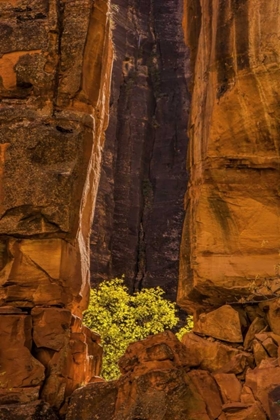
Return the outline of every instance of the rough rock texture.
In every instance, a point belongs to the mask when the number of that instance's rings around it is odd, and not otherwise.
[[[109,141],[104,156],[104,174],[96,222],[100,230],[93,233],[93,256],[102,255],[96,278],[126,273],[132,289],[161,283],[163,275],[170,296],[174,295],[179,238],[182,213],[180,209],[186,178],[184,167],[189,97],[186,82],[192,91],[189,161],[190,180],[186,198],[186,222],[184,227],[178,300],[182,307],[194,311],[194,332],[184,336],[180,343],[170,331],[130,345],[120,363],[122,375],[118,381],[106,383],[99,376],[102,350],[99,344],[100,337],[82,326],[80,316],[87,303],[89,284],[89,235],[97,186],[109,95],[111,56],[109,3],[105,0],[45,1],[10,0],[0,2],[0,281],[0,420],[54,420],[64,415],[67,420],[105,419],[110,420],[274,420],[280,417],[280,368],[279,289],[279,96],[279,5],[277,0],[225,0],[155,1],[119,0],[119,11],[115,8],[117,55]],[[182,41],[181,17],[183,21],[185,45]]]
[[[224,305],[218,309],[207,314],[201,314],[195,324],[194,332],[203,334],[208,335],[221,340],[230,342],[237,343],[243,342],[243,340],[241,328],[241,324],[238,312],[228,305]]]
[[[59,418],[56,412],[46,403],[42,401],[36,401],[38,402],[33,402],[29,404],[24,404],[20,405],[16,404],[2,405],[0,407],[0,420],[58,420]]]
[[[78,419],[85,420],[101,418],[120,420],[145,419],[165,420],[169,419],[180,420],[190,419],[199,420],[209,420],[205,403],[192,377],[188,375],[188,363],[184,346],[171,333],[167,332],[147,339],[129,346],[127,352],[121,361],[120,365],[122,372],[126,374],[117,381],[100,384],[90,384],[73,392],[66,420],[74,420]],[[108,403],[101,404],[100,399],[108,397]],[[220,403],[219,415],[221,411],[221,400]]]
[[[279,289],[280,207],[279,108],[280,74],[279,59],[279,0],[245,0],[241,1],[205,0],[185,1],[185,13],[184,22],[186,42],[191,48],[194,73],[189,134],[190,138],[189,157],[190,180],[186,197],[186,215],[180,259],[179,304],[192,311],[201,304],[219,305],[224,303],[245,300],[251,301],[263,299],[264,295],[270,297]]]
[[[130,345],[119,363],[122,376],[116,381],[90,384],[75,391],[71,397],[66,417],[67,420],[91,420],[95,419],[118,420],[152,419],[165,420],[171,419],[180,420],[277,420],[280,414],[279,404],[280,390],[279,358],[270,356],[265,350],[262,356],[253,352],[254,346],[245,351],[244,346],[247,334],[244,330],[244,341],[240,344],[222,342],[213,337],[203,337],[193,333],[186,334],[181,342],[170,332],[165,332]],[[270,331],[264,314],[266,332],[254,334],[253,340],[264,346],[268,342],[279,349],[280,337]],[[229,323],[226,317],[220,321],[221,329]],[[233,331],[239,324],[239,320],[233,320]],[[248,329],[253,330],[248,320]],[[220,308],[228,311],[228,306]]]
[[[189,105],[189,95],[187,87],[188,71],[188,50],[184,43],[181,21],[182,17],[182,0],[155,1],[151,0],[116,0],[113,11],[115,55],[112,90],[110,102],[110,123],[106,135],[106,141],[103,156],[102,170],[91,239],[91,274],[92,284],[96,285],[101,280],[125,274],[127,283],[131,290],[147,287],[162,286],[166,291],[169,298],[175,300],[177,285],[179,248],[184,214],[183,201],[187,183],[185,164],[187,144],[187,124]]]
[[[186,67],[193,78],[186,77],[192,94],[191,113],[189,125],[190,143],[188,161],[190,179],[186,197],[186,214],[181,250],[178,301],[182,307],[194,313],[194,332],[184,336],[181,344],[171,333],[164,333],[130,345],[120,363],[122,374],[119,380],[111,383],[96,383],[77,390],[72,395],[66,418],[72,420],[80,416],[82,420],[102,418],[118,420],[152,419],[247,420],[273,420],[279,418],[280,382],[279,367],[279,325],[280,299],[276,298],[280,291],[279,266],[280,233],[279,108],[279,2],[262,0],[185,0],[183,19],[185,42],[188,47],[191,61]],[[149,250],[148,234],[156,228],[156,222],[149,231],[145,227],[152,218],[145,207],[154,201],[157,184],[150,175],[143,191],[143,211],[141,219],[139,194],[135,192],[135,177],[139,183],[145,170],[139,162],[131,161],[128,156],[146,158],[142,148],[129,140],[135,133],[140,135],[139,123],[150,133],[149,110],[145,109],[146,120],[141,107],[135,112],[138,94],[141,89],[142,105],[150,91],[142,88],[147,79],[145,52],[132,57],[129,53],[122,68],[125,87],[133,93],[124,101],[126,92],[122,91],[117,105],[122,107],[121,114],[114,114],[114,124],[111,128],[116,142],[105,156],[109,165],[114,169],[107,172],[107,182],[100,209],[100,236],[93,236],[93,245],[104,249],[99,272],[116,274],[129,273],[129,279],[134,278],[134,288],[148,283],[147,256],[154,255]],[[138,31],[138,49],[142,46],[143,36],[137,11],[147,8],[148,1],[138,5],[138,9],[129,8],[126,23],[130,25],[132,15]],[[113,236],[106,237],[104,225],[118,232],[118,245]],[[122,45],[133,43],[133,37],[127,39],[125,30],[119,32]],[[159,121],[156,114],[154,132],[160,132]],[[161,156],[161,149],[155,149],[152,157]],[[167,10],[171,2],[167,2],[160,10]],[[121,263],[121,251],[126,259],[126,264]],[[119,267],[122,272],[113,272],[111,267]],[[127,109],[131,118],[126,118],[123,109]],[[107,204],[109,214],[107,220],[104,215]],[[122,82],[117,78],[116,93]],[[161,228],[161,236],[165,239],[165,229]],[[165,28],[167,34],[171,26],[166,23]],[[154,79],[147,69],[154,88]],[[154,1],[154,11],[160,2]],[[164,214],[158,209],[158,219]],[[108,398],[108,405],[100,404]],[[161,98],[156,101],[157,107],[161,102]],[[173,235],[171,227],[167,235]],[[113,97],[112,106],[117,106]],[[157,15],[153,14],[155,24]]]
[[[56,1],[30,0],[1,0],[0,5],[0,126],[0,361],[0,419],[56,419],[49,406],[60,409],[66,397],[81,383],[86,383],[100,372],[102,350],[99,344],[99,337],[82,327],[80,316],[87,305],[89,286],[89,234],[92,221],[93,204],[99,179],[101,153],[107,121],[112,55],[108,9],[109,1],[100,0]],[[13,404],[26,404],[21,408]]]

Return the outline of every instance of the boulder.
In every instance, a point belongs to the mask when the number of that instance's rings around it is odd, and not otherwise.
[[[16,404],[0,405],[0,420],[59,420],[59,416],[56,413],[49,405],[43,401],[39,400],[28,404]]]
[[[273,342],[278,346],[280,346],[280,335],[278,335],[272,332],[262,332],[264,333],[259,333],[255,335],[255,338],[261,342],[265,341],[268,338],[272,338]]]
[[[280,327],[279,323],[280,313],[280,298],[278,298],[273,300],[268,303],[268,308],[267,318],[269,325],[271,329],[275,334],[280,335]]]
[[[124,355],[119,362],[119,366],[122,373],[124,374],[131,372],[135,375],[142,374],[150,370],[161,369],[168,369],[184,367],[197,366],[199,361],[194,352],[192,352],[181,343],[174,334],[169,331],[164,332],[147,338],[129,345]]]
[[[246,385],[243,385],[241,394],[240,399],[241,402],[245,404],[250,405],[254,404],[256,401],[253,394],[251,389]]]
[[[93,420],[94,418],[98,419],[106,419],[110,420],[114,418],[115,408],[118,391],[117,384],[113,382],[100,383],[91,383],[82,388],[77,389],[72,395],[70,400],[69,407],[67,411],[66,420]]]
[[[25,388],[17,387],[19,388],[14,387],[9,389],[8,392],[5,388],[0,389],[0,405],[13,404],[19,403],[22,404],[26,404],[35,401],[39,399],[40,386],[35,386],[31,387],[23,387]]]
[[[274,358],[278,357],[278,347],[275,343],[271,337],[267,337],[262,343],[262,345],[270,357]]]
[[[269,356],[265,349],[259,341],[255,340],[254,339],[252,345],[254,357],[257,366],[258,365],[262,362],[262,360],[269,358]]]
[[[268,403],[269,407],[270,417],[272,420],[280,418],[280,386],[277,386],[268,392]]]
[[[186,376],[182,370],[173,369],[169,370],[161,370],[149,371],[138,377],[131,378],[131,375],[127,375],[117,381],[102,383],[94,383],[78,389],[72,395],[66,417],[66,420],[74,420],[113,419],[118,420],[141,419],[166,420],[170,419],[179,420],[184,420],[187,418],[195,420],[214,420],[214,417],[209,417],[206,410],[206,405],[190,379]]]
[[[75,391],[71,397],[66,417],[67,420],[91,420],[95,418],[121,420],[139,419],[168,420],[184,420],[188,419],[199,420],[215,420],[222,414],[222,402],[216,382],[209,372],[199,369],[190,371],[188,361],[188,351],[171,332],[164,332],[130,345],[120,363],[123,374],[117,381],[91,383]]]
[[[244,347],[247,351],[250,348],[255,337],[255,334],[259,333],[266,328],[267,325],[264,319],[259,317],[256,317],[251,324],[246,334],[244,341]]]
[[[227,408],[225,415],[225,419],[228,420],[266,420],[267,418],[261,406],[258,402],[256,402],[252,405],[246,406],[243,407],[245,408],[240,407],[236,407],[232,406]]]
[[[198,391],[205,403],[207,408],[207,412],[210,418],[214,420],[221,414],[222,410],[222,402],[219,391],[218,387],[213,378],[208,372],[203,370],[196,369],[191,371],[187,374]]]
[[[245,385],[251,389],[254,396],[256,400],[260,402],[264,410],[269,418],[274,420],[271,413],[272,400],[279,395],[278,391],[280,386],[280,367],[274,366],[261,365],[253,370],[250,369],[247,371]],[[276,405],[278,400],[276,400],[274,405]]]
[[[227,374],[219,373],[217,374],[213,374],[214,378],[215,379],[217,383],[224,403],[233,402],[240,402],[241,400],[241,395],[242,387],[241,383],[236,377],[234,374]]]
[[[199,316],[198,320],[194,322],[194,326],[193,331],[202,334],[216,338],[220,340],[236,343],[243,343],[243,338],[241,330],[241,324],[240,320],[239,313],[230,306],[229,305],[225,305],[209,313],[204,313]]]
[[[202,369],[218,373],[228,373],[241,374],[249,366],[253,366],[253,358],[250,353],[228,346],[217,341],[211,342],[191,333],[183,335],[182,342],[186,347],[188,352],[191,356],[189,359],[192,367],[198,366]]]

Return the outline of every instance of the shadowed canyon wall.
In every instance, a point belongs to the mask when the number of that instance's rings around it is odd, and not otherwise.
[[[60,409],[66,397],[79,385],[87,382],[100,371],[102,349],[99,344],[99,337],[81,325],[81,313],[87,306],[89,290],[89,234],[92,221],[93,205],[99,180],[101,152],[107,120],[112,58],[108,13],[109,2],[103,0],[55,1],[31,0],[0,1],[0,120],[1,128],[0,139],[1,175],[0,204],[0,393],[0,419],[29,418],[53,418],[46,403]],[[31,403],[20,412],[12,411],[13,403]]]
[[[148,0],[116,0],[113,11],[115,56],[110,111],[110,119],[103,156],[102,170],[91,239],[91,272],[92,284],[96,285],[101,280],[125,274],[130,290],[136,290],[142,287],[154,287],[160,285],[165,289],[169,298],[175,300],[177,285],[179,248],[184,214],[183,201],[187,183],[186,163],[187,135],[186,131],[189,108],[189,95],[187,85],[189,61],[187,48],[184,43],[182,27],[183,6],[181,0],[172,0],[163,2]]]

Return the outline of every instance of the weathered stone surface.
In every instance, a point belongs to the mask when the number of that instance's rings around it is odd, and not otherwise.
[[[191,360],[191,355],[187,348],[170,332],[166,330],[166,332],[149,337],[145,339],[129,345],[123,357],[120,359],[119,364],[120,369],[123,374],[130,372],[134,375],[143,374],[150,370],[163,369],[168,369],[186,367],[198,364],[198,359],[192,358]]]
[[[240,398],[241,402],[245,404],[250,405],[254,404],[256,401],[253,394],[251,389],[248,386],[244,385],[243,386]]]
[[[20,405],[16,404],[2,405],[0,407],[0,420],[58,420],[59,418],[57,415],[49,405],[43,401],[39,401],[28,404],[24,404]]]
[[[225,419],[228,420],[266,420],[267,417],[262,409],[260,404],[257,402],[252,405],[246,408],[237,410],[239,409],[234,410],[234,408],[232,408],[232,412],[227,412],[225,415]]]
[[[8,393],[6,388],[0,389],[0,408],[2,406],[1,405],[12,404],[20,403],[21,404],[26,404],[35,401],[39,399],[40,386],[34,386],[30,387],[23,387],[25,388],[20,387],[16,388],[17,387],[9,388]]]
[[[78,387],[89,382],[92,378],[100,374],[101,368],[102,349],[98,343],[100,339],[99,335],[91,332],[88,328],[82,325],[81,320],[76,317],[71,317],[71,312],[57,308],[36,308],[32,311],[34,318],[34,340],[36,347],[35,353],[36,357],[46,368],[46,376],[40,394],[42,399],[58,409],[62,407],[64,400]],[[52,329],[51,326],[56,318],[56,324]],[[50,321],[49,330],[45,323]],[[40,330],[40,324],[42,327],[41,332]]]
[[[170,419],[179,420],[191,419],[196,420],[214,420],[221,411],[221,403],[215,382],[208,373],[199,371],[188,374],[185,366],[186,362],[186,352],[183,345],[178,341],[174,335],[169,332],[159,334],[130,345],[124,357],[120,363],[122,369],[125,374],[117,381],[105,383],[93,383],[77,390],[72,394],[66,420],[88,420],[96,418],[121,420],[144,419],[166,420]],[[217,407],[214,406],[214,401],[218,403]]]
[[[79,420],[108,419],[113,419],[114,417],[115,407],[118,389],[114,381],[110,383],[91,383],[84,387],[78,389],[73,393],[66,416],[66,420],[75,420],[79,417]]]
[[[115,25],[113,36],[116,57],[113,72],[112,94],[110,100],[110,123],[107,131],[103,157],[102,170],[91,239],[91,269],[92,284],[96,285],[100,280],[125,274],[127,283],[131,289],[137,289],[142,286],[161,286],[167,291],[167,297],[175,300],[177,286],[179,249],[184,215],[183,203],[187,180],[185,164],[188,140],[186,131],[190,99],[187,85],[189,61],[188,49],[184,43],[182,27],[182,2],[178,0],[165,0],[164,5],[159,1],[147,0],[115,0],[114,5],[118,9],[112,12]]]
[[[211,375],[206,371],[201,370],[192,370],[188,375],[200,394],[206,404],[208,416],[212,419],[216,419],[221,414],[222,406],[222,401],[220,395],[219,390],[215,381]]]
[[[270,302],[268,305],[269,308],[267,316],[268,322],[271,329],[275,334],[280,335],[280,327],[279,323],[280,315],[280,300],[279,298]]]
[[[207,370],[211,372],[228,373],[240,374],[249,366],[253,366],[253,358],[251,354],[225,345],[217,341],[211,342],[200,337],[192,333],[190,333],[183,336],[182,342],[187,348],[189,355],[189,365],[193,367],[198,366],[202,369]]]
[[[242,386],[240,382],[236,377],[234,374],[226,374],[218,373],[220,374],[215,374],[213,375],[219,387],[223,401],[224,403],[241,401],[241,396]]]
[[[57,351],[61,350],[61,349],[65,343],[65,339],[69,338],[70,332],[71,312],[67,310],[56,308],[39,308],[35,307],[31,312],[32,316],[33,326],[33,340],[37,348],[43,347]]]
[[[200,315],[198,320],[194,322],[194,332],[201,333],[225,341],[236,343],[242,343],[243,339],[240,320],[238,312],[228,305],[225,305],[207,314],[204,313]]]
[[[6,390],[8,400],[10,393],[15,394],[14,388],[29,387],[27,388],[35,387],[35,393],[38,392],[38,387],[43,383],[45,369],[43,365],[31,355],[32,338],[31,334],[32,330],[32,321],[30,316],[15,314],[17,315],[0,315],[0,339],[1,347],[0,370],[0,389]],[[4,399],[3,391],[0,399]],[[31,400],[34,399],[31,392]],[[30,389],[27,392],[29,395]]]
[[[262,300],[264,296],[273,297],[273,290],[278,278],[275,267],[279,261],[280,238],[278,230],[280,223],[279,207],[280,203],[279,141],[278,126],[280,111],[278,104],[280,87],[279,45],[278,0],[248,0],[239,2],[211,1],[204,0],[192,2],[185,1],[185,25],[197,19],[195,25],[200,28],[192,33],[190,28],[185,28],[187,45],[191,48],[195,62],[194,80],[189,128],[190,142],[188,165],[191,174],[186,199],[186,219],[182,239],[178,300],[180,305],[191,310],[201,305],[205,307],[210,303],[216,306],[231,302],[241,302]]]
[[[272,332],[268,331],[268,332],[259,333],[255,335],[255,338],[261,342],[263,342],[269,338],[271,338],[276,345],[279,346],[280,346],[280,335],[278,335]]]
[[[278,347],[274,342],[272,338],[269,337],[263,341],[262,344],[262,345],[267,352],[270,357],[275,358],[278,356]]]
[[[256,334],[260,333],[263,329],[264,330],[267,324],[263,318],[256,317],[251,324],[246,334],[243,345],[246,350],[248,350],[251,346]]]
[[[276,366],[272,367],[265,366],[263,369],[261,366],[252,370],[248,370],[246,376],[246,380],[245,384],[251,389],[256,400],[260,401],[267,415],[271,419],[275,420],[271,415],[271,400],[274,390],[279,389],[280,383],[280,367]],[[275,390],[275,395],[278,395]]]
[[[80,314],[87,304],[88,276],[88,239],[92,215],[91,201],[99,180],[98,166],[100,162],[99,148],[107,121],[106,116],[110,78],[111,56],[108,10],[108,2],[97,1],[93,8],[91,0],[82,0],[75,3],[66,1],[59,6],[54,2],[50,4],[35,0],[26,7],[25,2],[18,0],[16,7],[5,1],[0,3],[1,27],[5,29],[1,46],[0,85],[1,157],[1,183],[0,234],[4,235],[1,239],[1,280],[0,303],[22,307],[46,304],[66,306]]]
[[[279,404],[280,398],[280,386],[279,386],[269,391],[268,395],[268,399],[269,407],[270,417],[272,420],[276,419],[280,417],[280,402]]]
[[[110,32],[109,0],[48,1],[36,0],[1,0],[0,5],[0,32],[1,36],[0,55],[0,310],[0,404],[10,404],[0,407],[0,419],[52,419],[56,418],[47,405],[36,402],[40,390],[40,398],[59,409],[68,395],[82,383],[86,383],[94,376],[99,375],[102,351],[97,341],[81,325],[81,319],[75,327],[78,331],[72,331],[71,313],[80,317],[88,302],[89,282],[89,239],[94,205],[100,172],[101,149],[107,124],[112,56]],[[17,401],[25,404],[22,408],[14,406]]]
[[[178,247],[183,211],[180,207],[185,189],[186,174],[184,168],[187,114],[189,102],[186,81],[192,91],[189,162],[190,182],[186,197],[187,213],[182,245],[179,303],[187,309],[206,313],[196,322],[196,332],[214,336],[204,339],[194,334],[186,335],[181,343],[169,332],[131,345],[121,361],[122,377],[114,383],[105,383],[99,378],[102,350],[97,336],[82,326],[79,317],[87,304],[89,284],[89,234],[99,175],[99,169],[106,125],[112,55],[109,26],[109,0],[89,0],[46,2],[39,0],[0,1],[0,125],[0,418],[12,420],[57,419],[50,405],[65,415],[67,408],[66,397],[82,384],[93,381],[89,386],[74,393],[67,416],[70,420],[98,418],[121,420],[151,419],[156,420],[261,419],[279,417],[279,299],[274,299],[279,289],[279,86],[279,6],[276,0],[215,1],[197,0],[184,1],[183,23],[186,45],[182,44],[181,3],[169,0],[165,2],[118,0],[121,7],[118,25],[121,49],[112,103],[112,141],[106,152],[107,183],[101,206],[100,233],[97,243],[105,273],[125,268],[132,288],[158,284],[163,272],[170,296],[174,296]],[[254,355],[243,351],[241,333],[256,316],[267,318],[271,332],[261,330],[262,321],[258,320],[249,330],[245,342],[246,349],[253,348]],[[224,403],[223,407],[213,375],[217,378]],[[243,380],[247,376],[241,393],[236,377]],[[233,342],[232,347],[214,340]],[[110,236],[102,229],[110,225]],[[125,252],[125,265],[120,252]]]
[[[76,390],[71,398],[69,409],[66,418],[68,420],[75,420],[78,418],[82,420],[90,420],[95,418],[123,420],[127,420],[140,418],[160,420],[166,420],[172,418],[175,420],[184,420],[187,418],[197,420],[209,420],[214,418],[208,416],[205,404],[190,380],[184,376],[182,371],[172,369],[170,370],[159,370],[147,372],[143,376],[137,377],[132,381],[120,379],[118,382],[89,384],[86,387]]]
[[[268,358],[269,356],[268,354],[260,342],[256,340],[254,340],[252,346],[254,356],[256,364],[257,365],[259,365],[262,361],[263,360]]]
[[[172,369],[170,370],[159,370],[151,371],[135,379],[131,385],[126,381],[120,384],[115,416],[116,420],[127,420],[138,417],[159,420],[166,420],[172,418],[176,420],[182,420],[187,418],[191,418],[195,420],[208,420],[211,418],[208,414],[206,405],[199,392],[186,374],[182,370]]]

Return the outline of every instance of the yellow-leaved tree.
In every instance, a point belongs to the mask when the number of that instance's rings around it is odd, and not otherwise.
[[[172,329],[180,321],[176,315],[176,310],[175,303],[163,298],[164,291],[160,287],[145,289],[130,295],[127,288],[124,284],[124,279],[115,279],[102,282],[98,288],[91,290],[89,307],[84,313],[84,324],[101,335],[104,354],[103,355],[102,376],[108,380],[116,379],[119,375],[118,360],[124,354],[126,349],[130,343],[143,339],[147,336],[161,332],[168,329]],[[183,331],[187,332],[190,328]]]

